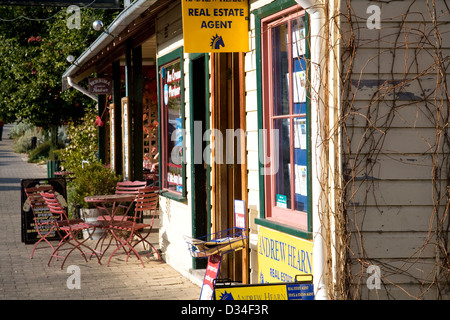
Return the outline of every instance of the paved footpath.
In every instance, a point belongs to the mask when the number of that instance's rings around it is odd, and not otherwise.
[[[60,261],[53,261],[48,268],[47,264],[51,249],[38,249],[31,260],[30,256],[33,245],[21,243],[20,184],[21,179],[46,178],[47,174],[46,166],[27,163],[25,155],[16,154],[12,150],[13,141],[9,139],[8,133],[13,125],[6,125],[3,134],[3,139],[0,143],[0,300],[98,300],[134,300],[138,299],[153,300],[198,300],[201,288],[184,277],[166,263],[162,263],[152,256],[144,257],[145,269],[134,256],[127,262],[120,256],[113,258],[109,267],[104,263],[100,266],[95,259],[86,263],[82,257],[74,252],[67,260],[63,270],[60,269]],[[69,278],[74,276],[66,270],[70,265],[79,267],[80,282],[80,288],[69,289],[71,282]]]

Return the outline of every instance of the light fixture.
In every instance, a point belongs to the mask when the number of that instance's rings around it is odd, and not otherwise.
[[[75,60],[75,57],[72,55],[68,55],[70,56],[67,56],[66,60],[70,63],[72,64]]]
[[[104,28],[103,22],[100,20],[95,20],[92,26],[95,31],[102,31],[114,38],[115,38],[115,36],[106,31]]]
[[[103,22],[99,20],[95,20],[93,23],[93,28],[95,31],[99,31],[103,29],[104,28],[103,23]]]
[[[74,64],[75,60],[75,57],[73,55],[69,55],[66,57],[67,63],[68,61],[71,65],[75,65],[75,66],[79,67],[75,62]]]

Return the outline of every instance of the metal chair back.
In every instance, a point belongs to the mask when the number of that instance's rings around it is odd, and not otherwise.
[[[116,190],[115,193],[118,194],[125,194],[123,193],[130,194],[137,194],[140,188],[146,187],[146,182],[144,181],[126,181],[122,182],[118,182],[116,186]]]
[[[146,187],[140,189],[136,197],[135,204],[135,219],[140,219],[144,211],[156,211],[158,206],[159,196],[154,187]],[[154,220],[155,213],[153,217]]]
[[[61,220],[68,220],[68,218],[65,210],[61,205],[59,201],[54,193],[42,192],[41,194],[46,204],[50,211],[51,212],[58,215],[63,219]]]

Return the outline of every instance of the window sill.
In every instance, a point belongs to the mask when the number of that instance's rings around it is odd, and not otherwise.
[[[184,196],[177,194],[171,192],[166,190],[161,190],[160,193],[160,195],[173,200],[180,202],[186,202],[187,200],[188,199]]]
[[[295,228],[295,226],[285,224],[275,220],[269,219],[267,219],[255,218],[255,223],[262,226],[278,231],[297,237],[307,240],[312,240],[312,232],[307,231],[303,229]]]

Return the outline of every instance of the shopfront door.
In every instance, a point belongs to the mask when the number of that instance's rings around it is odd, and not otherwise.
[[[213,68],[212,77],[212,126],[223,139],[215,139],[213,154],[214,159],[212,176],[213,196],[213,229],[217,232],[233,227],[233,207],[235,199],[242,200],[244,195],[243,188],[246,184],[245,177],[243,178],[242,171],[246,160],[242,153],[245,148],[245,129],[243,125],[241,110],[244,106],[243,92],[241,85],[244,79],[240,70],[241,60],[239,53],[218,53],[212,55],[212,64]],[[223,255],[222,259],[220,277],[242,282],[243,261],[242,257],[243,251]]]

